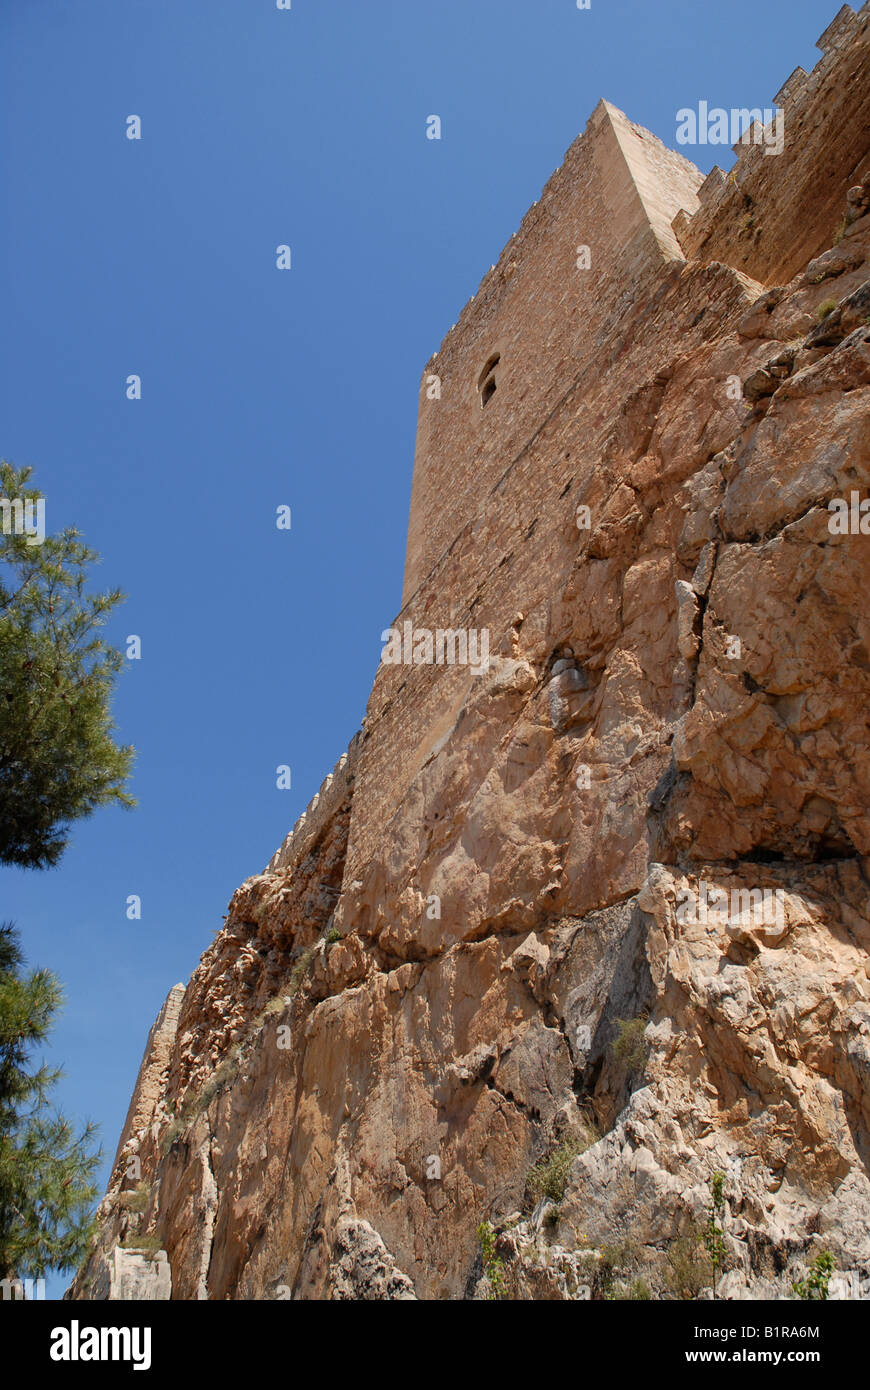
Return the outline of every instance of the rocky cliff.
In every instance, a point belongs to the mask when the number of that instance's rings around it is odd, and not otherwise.
[[[510,447],[439,559],[414,560],[401,617],[491,630],[492,654],[486,671],[421,665],[379,673],[362,733],[267,871],[245,882],[183,995],[177,986],[151,1036],[102,1211],[99,1242],[69,1296],[120,1296],[118,1246],[147,1266],[167,1253],[173,1299],[388,1299],[666,1297],[787,1297],[819,1252],[830,1252],[843,1290],[870,1280],[870,621],[870,342],[870,187],[868,11],[840,15],[782,157],[740,156],[735,185],[749,204],[739,224],[731,191],[707,192],[654,139],[608,107],[580,150],[615,242],[631,188],[637,232],[630,258],[614,259],[592,318],[568,325],[584,342],[543,380],[533,429],[514,416]],[[657,168],[671,179],[675,237],[640,234]],[[574,253],[578,227],[560,225],[558,184],[527,235]],[[824,162],[825,209],[788,202],[789,178],[807,183],[802,157]],[[523,246],[512,242],[495,272],[499,306],[521,291]],[[457,339],[485,358],[487,336],[460,322]],[[723,1234],[713,1265],[704,1235],[711,1217]],[[710,259],[717,232],[740,256]]]

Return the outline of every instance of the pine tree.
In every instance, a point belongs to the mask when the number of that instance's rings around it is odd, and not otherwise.
[[[66,847],[70,824],[109,802],[134,804],[124,788],[131,769],[133,749],[117,746],[108,704],[124,657],[95,635],[122,596],[118,590],[95,594],[84,592],[88,569],[98,558],[72,529],[38,540],[23,529],[23,506],[29,501],[33,518],[41,494],[27,486],[31,471],[0,462],[0,503],[3,525],[0,535],[0,862],[39,869],[56,864]]]
[[[26,974],[14,926],[0,924],[0,1280],[42,1277],[50,1269],[62,1271],[76,1267],[84,1259],[94,1228],[91,1212],[97,1193],[93,1179],[102,1155],[90,1152],[95,1132],[91,1124],[76,1138],[68,1121],[51,1106],[49,1094],[62,1073],[45,1065],[33,1066],[29,1057],[35,1046],[45,1041],[62,998],[58,980],[44,969]]]

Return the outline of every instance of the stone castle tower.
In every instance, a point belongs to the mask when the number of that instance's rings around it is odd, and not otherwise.
[[[711,330],[707,297],[738,306],[768,286],[782,283],[831,243],[842,216],[843,195],[866,155],[870,113],[867,90],[867,4],[859,16],[846,4],[818,42],[824,57],[810,76],[799,68],[773,99],[784,114],[786,139],[782,156],[768,156],[759,142],[736,144],[737,166],[727,177],[716,167],[705,180],[696,167],[605,101],[599,102],[587,125],[423,373],[401,613],[394,620],[432,629],[487,626],[507,653],[511,650],[514,617],[523,612],[522,632],[548,631],[554,646],[561,633],[553,629],[550,554],[553,533],[571,533],[578,505],[597,502],[598,474],[621,403],[644,391],[650,412],[660,389],[657,379],[673,359],[673,342],[703,342]],[[350,851],[351,880],[373,851],[372,832],[390,818],[466,695],[468,672],[399,666],[381,668],[370,703],[358,772]],[[484,408],[481,393],[492,361],[497,392]],[[589,247],[590,270],[576,267],[581,246]],[[432,376],[438,378],[440,398],[428,398]]]
[[[483,673],[461,664],[381,664],[362,729],[266,869],[238,889],[228,919],[182,995],[174,992],[150,1039],[102,1212],[100,1249],[74,1283],[73,1298],[118,1285],[116,1246],[142,1232],[163,1245],[176,1298],[454,1298],[482,1294],[477,1226],[493,1223],[517,1297],[583,1297],[589,1254],[632,1228],[644,1277],[659,1297],[667,1247],[707,1208],[711,1172],[729,1175],[728,1297],[780,1295],[822,1233],[842,1272],[870,1278],[870,1190],[862,1157],[870,1143],[870,953],[867,734],[867,540],[829,531],[829,502],[870,491],[870,8],[843,7],[819,41],[823,56],[811,73],[796,71],[775,98],[786,125],[782,154],[743,141],[733,170],[707,176],[603,100],[422,375],[400,630],[487,630],[492,654]],[[566,1150],[575,1155],[554,1220],[544,1229],[534,1166]],[[627,1068],[613,1048],[622,1021],[640,1022],[644,1056]],[[776,919],[706,909],[775,898]]]

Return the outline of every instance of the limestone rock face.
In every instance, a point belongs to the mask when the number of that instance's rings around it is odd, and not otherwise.
[[[81,1294],[93,1300],[130,1301],[166,1301],[171,1299],[172,1289],[171,1272],[165,1250],[155,1254],[116,1247],[104,1255],[100,1255],[91,1262],[90,1277],[91,1283]]]
[[[870,1078],[864,1060],[868,1030],[867,886],[856,863],[808,865],[801,875],[775,864],[701,868],[711,900],[717,891],[722,903],[703,920],[680,920],[680,902],[698,900],[698,883],[659,867],[646,882],[637,902],[646,922],[646,953],[656,997],[645,1036],[649,1051],[643,1088],[636,1090],[607,1137],[573,1161],[559,1228],[594,1247],[612,1244],[614,1231],[649,1251],[678,1236],[693,1221],[704,1223],[711,1169],[725,1174],[730,1213],[726,1226],[732,1282],[756,1296],[788,1296],[795,1266],[806,1251],[831,1249],[842,1272],[866,1271],[870,1256],[870,1233],[866,1225],[870,1188],[862,1155],[866,1143]],[[780,930],[767,934],[734,911],[735,894],[746,902],[749,885],[769,892],[771,927],[780,915]]]
[[[335,1245],[329,1281],[333,1299],[341,1301],[351,1300],[380,1301],[414,1301],[416,1297],[411,1280],[397,1269],[378,1234],[367,1222],[344,1219],[337,1224]]]
[[[615,301],[594,372],[584,369],[412,599],[427,615],[439,601],[493,631],[487,668],[382,669],[354,754],[265,872],[245,882],[182,997],[174,992],[150,1047],[103,1209],[99,1247],[71,1295],[118,1297],[94,1276],[125,1236],[152,1235],[168,1252],[174,1299],[377,1299],[710,1297],[786,1298],[816,1253],[831,1251],[841,1289],[866,1289],[870,1273],[870,618],[870,519],[860,510],[870,488],[870,225],[863,225],[866,150],[857,163],[841,172],[848,236],[812,247],[789,283],[764,286],[725,264],[657,257],[637,296]],[[725,1262],[713,1272],[697,1237],[722,1174]]]

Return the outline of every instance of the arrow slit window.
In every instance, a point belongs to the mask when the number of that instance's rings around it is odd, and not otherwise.
[[[481,406],[485,408],[497,390],[497,381],[496,370],[500,362],[500,354],[494,354],[487,362],[478,380],[478,388],[481,400]]]

